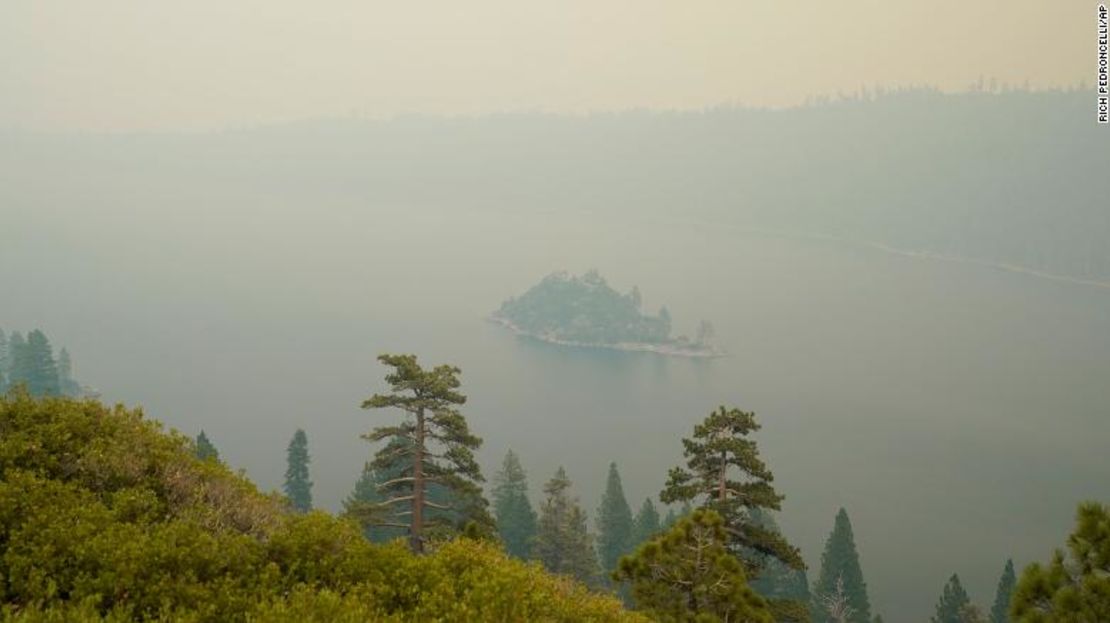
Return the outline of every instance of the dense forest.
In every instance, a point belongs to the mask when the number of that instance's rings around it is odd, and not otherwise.
[[[264,494],[222,462],[216,445],[203,431],[194,439],[163,430],[138,410],[49,393],[34,396],[22,376],[0,401],[0,611],[4,621],[131,620],[401,621],[713,621],[869,623],[883,620],[872,608],[851,522],[844,508],[837,513],[812,584],[797,548],[778,530],[774,517],[783,499],[756,443],[757,415],[724,405],[711,411],[680,444],[685,461],[670,470],[657,499],[668,507],[665,517],[650,497],[634,510],[623,492],[618,465],[610,463],[603,496],[591,522],[562,467],[542,486],[542,504],[532,507],[529,481],[518,456],[509,450],[489,489],[472,452],[484,442],[468,426],[458,368],[447,364],[424,369],[413,355],[383,355],[378,358],[388,369],[384,389],[363,401],[377,425],[364,436],[374,452],[339,518],[312,508],[309,435],[295,430],[288,446],[284,494]],[[991,607],[973,604],[955,573],[943,587],[921,587],[938,593],[933,623],[1110,621],[1110,507],[1088,502],[1079,508],[1075,531],[1047,565],[1031,564],[1018,579],[1012,562],[1005,562]]]
[[[83,385],[74,379],[72,359],[67,349],[61,348],[56,358],[49,339],[43,332],[37,329],[30,331],[25,338],[20,332],[15,331],[8,335],[0,328],[0,393],[21,383],[32,396],[68,396],[72,397],[95,396],[95,391]]]
[[[12,149],[0,152],[0,166],[18,173],[0,195],[14,206],[26,201],[25,189],[49,192],[49,181],[63,175],[84,196],[94,197],[117,182],[118,170],[143,177],[145,189],[222,185],[226,194],[266,186],[279,195],[329,197],[341,193],[369,202],[415,206],[448,204],[460,209],[502,205],[507,212],[573,213],[702,222],[714,227],[754,228],[792,235],[822,237],[1004,265],[1082,280],[1110,281],[1110,218],[1098,182],[1110,168],[1110,154],[1088,123],[1089,98],[1086,89],[1032,90],[983,83],[970,92],[946,93],[931,88],[868,89],[780,111],[723,106],[699,112],[630,112],[576,116],[510,114],[451,119],[406,116],[387,121],[335,119],[194,135],[62,136],[9,133],[3,137]]]

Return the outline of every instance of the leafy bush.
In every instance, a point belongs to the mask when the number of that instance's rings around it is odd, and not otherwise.
[[[594,594],[570,580],[547,575],[537,566],[508,559],[496,546],[465,538],[443,543],[427,556],[414,556],[400,543],[376,545],[365,540],[356,524],[318,511],[306,514],[287,513],[279,497],[262,495],[253,484],[218,462],[195,459],[193,441],[143,418],[141,411],[64,398],[35,399],[22,392],[0,397],[0,604],[0,621],[38,622],[112,620],[237,621],[421,621],[442,620],[641,621],[641,616],[623,611],[615,599]]]

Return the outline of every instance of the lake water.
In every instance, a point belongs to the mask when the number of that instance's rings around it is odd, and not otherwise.
[[[1062,283],[979,266],[904,257],[849,244],[755,234],[725,227],[577,212],[542,213],[493,209],[370,209],[334,198],[313,206],[276,196],[239,210],[198,209],[203,196],[159,196],[164,209],[148,211],[137,202],[105,203],[89,213],[32,211],[12,215],[23,234],[4,238],[3,265],[29,267],[0,277],[6,297],[0,323],[6,329],[40,326],[73,353],[79,377],[99,387],[107,399],[143,405],[149,414],[191,435],[204,428],[227,460],[267,488],[280,487],[286,444],[297,426],[309,432],[317,503],[335,510],[352,486],[370,449],[357,435],[392,416],[358,409],[361,400],[383,386],[378,352],[414,352],[425,362],[460,365],[470,425],[486,441],[479,458],[490,477],[510,446],[522,456],[536,501],[541,483],[563,464],[590,514],[597,507],[608,463],[616,460],[632,507],[658,493],[668,468],[680,462],[681,436],[720,403],[755,411],[764,428],[756,438],[786,500],[780,524],[810,562],[812,578],[838,507],[849,509],[874,609],[890,621],[925,620],[950,573],[958,572],[976,603],[989,608],[1005,559],[1044,561],[1070,530],[1075,503],[1086,498],[1110,499],[1110,290]],[[554,270],[584,271],[595,267],[621,292],[638,285],[650,310],[666,303],[679,332],[692,333],[701,318],[713,321],[728,358],[708,361],[557,347],[522,338],[483,320],[486,314]]]

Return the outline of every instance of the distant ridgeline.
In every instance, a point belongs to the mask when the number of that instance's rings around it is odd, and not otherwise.
[[[56,359],[49,340],[43,332],[37,329],[28,333],[25,339],[20,332],[12,332],[10,337],[0,328],[0,394],[22,383],[32,396],[98,397],[96,391],[81,384],[73,378],[72,362],[67,349],[61,348]]]
[[[725,354],[710,344],[714,330],[709,322],[701,320],[695,340],[685,336],[671,337],[671,317],[666,307],[661,307],[656,316],[641,312],[641,294],[635,285],[628,294],[621,295],[610,286],[594,269],[579,277],[565,272],[552,273],[519,297],[506,300],[490,319],[520,333],[551,343],[572,346],[589,346],[631,351],[645,351],[668,355],[695,357],[713,357]]]

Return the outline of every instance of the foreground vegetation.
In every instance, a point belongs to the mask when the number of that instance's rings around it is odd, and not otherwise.
[[[4,621],[44,621],[162,619],[193,621],[472,621],[476,620],[641,621],[641,615],[624,611],[618,599],[592,593],[575,581],[547,574],[539,566],[510,559],[494,544],[464,538],[429,544],[428,555],[414,556],[402,542],[376,545],[364,539],[355,523],[319,512],[294,513],[282,498],[266,495],[215,460],[197,459],[193,441],[175,433],[165,433],[138,410],[106,407],[95,401],[60,398],[36,399],[17,391],[0,398],[0,600]]]
[[[364,437],[380,446],[340,519],[312,509],[307,435],[298,429],[290,443],[284,496],[263,494],[220,462],[218,451],[203,432],[194,441],[144,418],[140,410],[105,406],[95,400],[33,395],[22,386],[0,397],[0,621],[169,620],[200,621],[630,621],[875,623],[848,513],[839,511],[811,592],[799,551],[779,532],[772,515],[782,500],[750,434],[760,429],[753,413],[721,406],[682,440],[685,463],[671,470],[659,499],[683,506],[662,520],[649,498],[634,518],[612,463],[593,535],[562,467],[546,485],[539,514],[529,505],[525,473],[511,450],[494,481],[492,516],[480,485],[484,480],[471,452],[481,445],[458,408],[466,402],[454,366],[421,369],[412,355],[383,355],[390,392],[371,396],[363,406],[405,411],[402,423],[376,428]],[[1077,530],[1048,566],[1030,565],[1018,581],[1012,563],[1007,562],[988,618],[969,598],[956,573],[944,585],[932,623],[1110,622],[1110,508],[1088,502],[1079,508]]]

